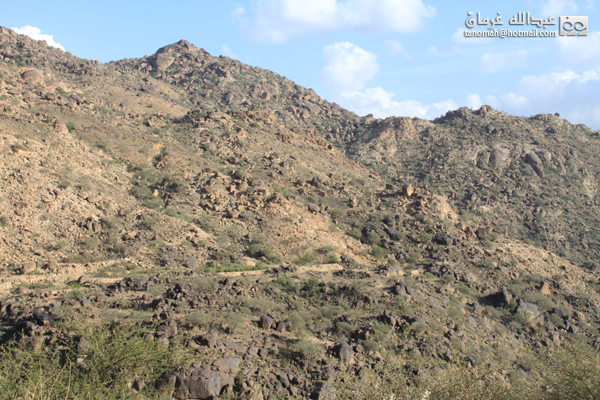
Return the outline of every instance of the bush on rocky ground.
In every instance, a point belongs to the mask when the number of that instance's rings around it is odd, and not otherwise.
[[[0,349],[0,390],[3,399],[24,399],[28,400],[45,399],[126,399],[147,398],[154,395],[154,381],[162,374],[172,370],[177,366],[172,358],[172,350],[155,340],[148,340],[144,329],[135,326],[105,325],[98,327],[89,324],[73,330],[74,335],[51,346],[39,348],[20,344],[9,345]]]

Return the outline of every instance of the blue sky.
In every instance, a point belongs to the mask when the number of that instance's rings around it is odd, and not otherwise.
[[[461,106],[477,108],[484,104],[518,116],[560,112],[561,116],[574,123],[583,123],[594,129],[600,129],[600,31],[598,27],[600,0],[453,1],[421,0],[255,0],[223,1],[118,1],[87,2],[65,1],[29,1],[26,6],[18,2],[4,4],[0,25],[15,28],[35,38],[45,38],[77,56],[104,62],[153,54],[161,46],[185,39],[215,55],[227,55],[249,64],[272,70],[361,115],[371,113],[378,117],[394,115],[432,119]],[[463,37],[468,12],[481,13],[481,18],[495,19],[500,11],[503,24],[495,29],[531,30],[532,26],[510,26],[509,19],[518,12],[529,12],[532,17],[545,19],[553,15],[557,23],[560,16],[589,16],[588,37],[486,38]],[[558,31],[558,24],[537,31]],[[476,26],[471,30],[488,30],[485,26]]]

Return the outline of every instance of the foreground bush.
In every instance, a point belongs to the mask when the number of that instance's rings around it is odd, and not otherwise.
[[[154,382],[159,375],[175,368],[171,352],[157,341],[145,339],[145,331],[135,327],[105,326],[99,327],[85,327],[76,332],[81,339],[65,341],[62,345],[33,349],[17,343],[0,349],[0,391],[2,399],[46,400],[51,399],[100,399],[104,400],[146,398],[154,396]]]
[[[490,372],[483,374],[475,374],[462,365],[440,365],[425,372],[419,371],[410,364],[404,364],[400,359],[391,359],[391,361],[380,366],[371,373],[360,378],[345,376],[343,381],[333,387],[329,399],[384,400],[447,400],[451,399],[472,400],[491,400],[510,399],[508,391],[504,389]]]
[[[415,367],[411,362],[392,357],[385,363],[359,378],[347,374],[340,376],[341,379],[331,386],[326,398],[330,400],[354,399],[359,400],[504,400],[600,400],[600,353],[586,345],[582,346],[567,345],[564,349],[536,357],[534,369],[539,379],[506,380],[500,373],[500,369],[479,371],[459,364],[439,363],[435,366],[427,369]]]

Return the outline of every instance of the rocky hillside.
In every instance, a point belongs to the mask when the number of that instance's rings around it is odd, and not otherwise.
[[[573,125],[556,115],[542,114],[527,118],[511,116],[483,105],[478,111],[461,108],[433,121],[404,118],[391,118],[373,121],[367,134],[349,143],[348,154],[394,181],[412,183],[433,192],[447,195],[452,203],[461,209],[476,216],[497,232],[545,248],[582,265],[594,263],[599,254],[600,247],[598,226],[598,180],[600,168],[596,155],[600,149],[600,134],[583,125]]]
[[[366,382],[386,363],[401,359],[416,388],[428,386],[425,378],[433,365],[466,365],[471,373],[493,368],[495,383],[508,390],[529,382],[541,391],[549,372],[535,360],[570,343],[599,348],[598,267],[590,263],[596,254],[596,183],[594,157],[597,135],[584,126],[574,126],[556,116],[512,117],[484,106],[478,111],[460,109],[432,122],[405,118],[376,119],[357,116],[278,75],[225,57],[216,58],[185,41],[161,48],[152,56],[103,64],[84,60],[0,27],[0,307],[2,349],[17,345],[29,350],[69,348],[78,354],[73,369],[88,375],[99,356],[85,344],[94,339],[89,326],[113,324],[143,329],[143,337],[169,351],[173,365],[165,374],[124,376],[126,395],[149,399],[155,389],[175,398],[328,398],[347,381]],[[0,388],[19,399],[27,383],[22,377],[0,380]],[[117,390],[115,380],[103,383],[102,390]]]

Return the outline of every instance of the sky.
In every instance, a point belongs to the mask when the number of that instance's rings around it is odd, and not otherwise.
[[[315,91],[321,96],[361,115],[372,114],[376,117],[403,116],[433,119],[462,106],[476,109],[485,104],[514,115],[527,117],[540,113],[558,114],[572,123],[583,123],[596,131],[600,126],[600,0],[451,1],[433,0],[329,0],[159,1],[33,1],[27,3],[7,2],[2,7],[0,24],[63,49],[79,57],[104,62],[153,54],[160,47],[184,39],[216,56],[224,55],[248,64],[271,70]],[[465,31],[498,31],[503,28],[512,32],[536,30],[538,37],[465,37]],[[563,20],[565,29],[575,33],[573,26],[588,36],[558,36],[561,17],[588,16],[588,28]],[[511,18],[521,12],[530,14],[523,25],[510,24]],[[556,23],[538,27],[532,24],[537,20]],[[468,19],[476,24],[471,28],[467,26]]]

